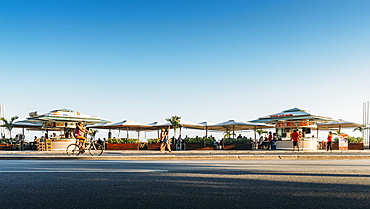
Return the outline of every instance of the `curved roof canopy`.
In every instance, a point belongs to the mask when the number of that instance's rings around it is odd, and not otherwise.
[[[99,124],[88,126],[88,128],[107,129],[116,129],[133,130],[137,130],[135,131],[142,130],[150,130],[151,126],[141,123],[129,120],[124,120],[122,121],[113,123]]]
[[[346,128],[350,128],[365,127],[365,125],[359,124],[352,122],[350,122],[341,120],[339,121],[332,122],[326,123],[317,123],[317,128],[320,129],[333,129],[338,128],[336,129]]]
[[[110,121],[99,118],[99,117],[83,114],[77,111],[74,111],[69,109],[61,108],[63,109],[54,110],[44,114],[40,115],[39,116],[37,112],[32,112],[29,114],[30,118],[27,118],[27,122],[77,122],[81,121],[87,124],[91,124],[104,123],[110,122]]]
[[[38,111],[28,113],[30,117],[25,120],[14,122],[15,128],[26,128],[29,130],[61,130],[65,128],[75,128],[75,122],[81,121],[87,124],[91,124],[106,123],[110,121],[99,118],[95,116],[86,115],[79,112],[68,109],[62,108],[63,109],[54,110],[44,114],[40,115],[36,112]]]
[[[266,124],[256,123],[250,123],[234,120],[230,120],[228,121],[222,122],[217,124],[211,125],[207,128],[210,130],[217,130],[221,131],[234,130],[244,130],[262,128],[273,128],[274,126]]]
[[[301,120],[310,121],[325,122],[334,121],[332,118],[316,115],[309,113],[308,111],[297,108],[293,108],[281,112],[258,118],[258,119],[250,121],[250,122],[261,123],[270,123],[274,124],[280,121],[292,121]]]

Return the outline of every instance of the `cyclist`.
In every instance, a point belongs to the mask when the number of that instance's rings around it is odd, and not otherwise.
[[[89,132],[84,126],[82,122],[81,121],[76,124],[76,127],[74,131],[74,137],[79,140],[79,145],[81,149],[85,149],[86,136],[85,138],[84,136],[85,132],[87,135]]]

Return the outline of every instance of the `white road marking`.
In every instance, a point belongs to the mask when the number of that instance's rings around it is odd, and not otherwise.
[[[122,173],[141,173],[160,172],[168,172],[168,170],[163,170],[137,169],[119,169],[115,170],[13,170],[15,171],[8,170],[4,171],[0,171],[0,173],[113,173],[117,172]]]

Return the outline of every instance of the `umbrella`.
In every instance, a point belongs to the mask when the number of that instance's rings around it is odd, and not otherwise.
[[[27,130],[38,130],[42,128],[43,124],[44,123],[39,122],[35,123],[27,121],[28,120],[24,120],[22,121],[18,121],[13,123],[13,127],[16,128],[22,128],[22,132],[24,135],[24,129],[27,128],[29,129]],[[5,127],[5,125],[0,125],[0,126]]]
[[[206,133],[206,137],[208,137],[208,130],[209,126],[214,125],[216,124],[208,121],[204,121],[204,122],[197,123],[203,126],[204,128],[205,126]]]
[[[151,123],[150,123],[147,125],[151,127],[147,129],[150,130],[157,130],[158,139],[159,137],[160,139],[160,135],[159,130],[163,128],[168,128],[166,127],[172,126],[169,122],[165,123],[160,122],[156,121]]]
[[[142,123],[136,122],[129,120],[125,120],[118,122],[114,123],[110,123],[95,125],[88,126],[88,128],[107,129],[119,129],[119,130],[123,129],[127,131],[127,138],[129,138],[128,135],[128,131],[130,130],[134,130],[138,132],[138,139],[139,137],[139,131],[145,129],[149,129],[151,126]]]
[[[209,126],[209,129],[212,130],[229,131],[231,127],[234,134],[235,132],[235,130],[244,130],[253,129],[256,131],[257,128],[271,128],[275,127],[272,125],[257,123],[249,123],[241,121],[234,120],[231,120],[227,121],[216,124]],[[255,133],[255,137],[256,139],[256,135]]]
[[[43,124],[42,122],[30,122],[26,120],[22,121],[18,121],[13,123],[15,129],[16,128],[40,128],[44,125]]]
[[[272,128],[275,126],[266,124],[258,123],[249,123],[241,121],[234,120],[230,120],[228,121],[227,121],[208,126],[210,130],[218,130],[222,131],[229,130],[229,128],[233,128],[233,130],[245,130],[259,128]]]
[[[123,120],[123,121],[112,123],[99,124],[95,125],[88,126],[88,128],[108,129],[124,129],[133,130],[137,130],[141,128],[149,128],[150,126],[146,124],[141,123],[129,120]]]
[[[344,121],[345,120],[340,120],[338,121],[326,123],[317,123],[317,129],[333,129],[337,128],[339,129],[338,131],[340,134],[341,128],[351,128],[362,127],[366,127],[363,125],[352,122]]]

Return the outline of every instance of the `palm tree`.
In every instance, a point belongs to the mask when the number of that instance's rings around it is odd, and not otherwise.
[[[370,129],[369,127],[356,127],[353,131],[353,132],[356,131],[360,131],[362,133],[364,130],[369,129]]]
[[[267,131],[260,129],[259,129],[255,131],[259,134],[259,138],[262,134],[267,133]]]
[[[3,117],[4,118],[0,118],[0,120],[4,122],[4,125],[3,126],[9,131],[10,135],[10,139],[12,139],[12,137],[11,132],[15,125],[14,126],[14,121],[18,119],[18,116],[15,116],[11,118],[10,121],[9,121]]]
[[[356,131],[360,131],[362,133],[362,137],[365,138],[364,133],[365,130],[370,129],[370,127],[356,127],[353,131],[353,132]]]
[[[228,130],[224,132],[224,134],[223,138],[234,138],[232,137],[237,135],[231,131]]]
[[[174,137],[176,137],[176,132],[177,128],[180,128],[180,121],[181,117],[174,115],[176,116],[171,116],[171,118],[164,119],[169,122],[170,122],[174,130]]]
[[[98,130],[94,129],[89,129],[89,133],[90,132],[89,134],[93,137],[91,138],[95,139],[95,135],[97,134]]]

